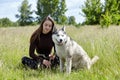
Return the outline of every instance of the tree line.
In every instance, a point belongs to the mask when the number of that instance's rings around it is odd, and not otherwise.
[[[91,24],[89,25],[100,24],[101,26],[102,27],[110,27],[108,26],[112,24],[116,25],[120,25],[120,0],[104,0],[105,2],[106,3],[101,3],[100,0],[86,0],[85,4],[82,9],[82,10],[84,14],[83,16],[87,17],[86,18],[86,22],[85,20],[84,24],[89,24],[87,25]]]
[[[40,23],[43,18],[49,15],[54,19],[57,24],[68,25],[73,25],[77,26],[82,25],[94,25],[98,24],[102,26],[100,27],[110,27],[108,26],[112,24],[119,25],[120,23],[120,0],[103,0],[106,2],[102,3],[101,4],[100,0],[86,0],[84,4],[83,6],[82,4],[82,10],[83,14],[81,13],[79,14],[86,18],[84,22],[82,23],[76,23],[75,18],[76,17],[72,16],[67,17],[65,14],[65,13],[67,10],[65,0],[37,0],[37,4],[36,9],[38,10],[34,11],[36,10],[31,11],[31,4],[29,4],[28,0],[23,0],[23,3],[22,1],[21,5],[18,10],[19,12],[19,14],[14,15],[19,19],[15,22],[10,21],[8,18],[4,18],[0,19],[0,27],[3,26],[21,26],[32,25],[36,25]],[[32,14],[35,13],[36,15],[36,17],[33,17]]]

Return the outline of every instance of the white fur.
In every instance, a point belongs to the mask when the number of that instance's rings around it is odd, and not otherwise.
[[[65,34],[65,27],[61,28],[63,29],[58,30],[54,33],[53,33],[52,37],[53,41],[55,44],[55,46],[56,52],[60,59],[60,71],[62,72],[64,69],[65,63],[66,65],[66,72],[69,73],[71,72],[71,68],[73,67],[77,69],[80,68],[85,68],[90,69],[91,65],[95,63],[99,58],[98,56],[94,56],[91,60],[90,58],[80,45],[78,45],[75,41],[70,39],[70,37]]]

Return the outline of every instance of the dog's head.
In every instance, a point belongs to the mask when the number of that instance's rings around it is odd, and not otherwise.
[[[67,36],[65,31],[65,27],[60,28],[62,29],[56,30],[54,31],[52,35],[53,42],[58,45],[60,46],[64,45],[67,41]]]

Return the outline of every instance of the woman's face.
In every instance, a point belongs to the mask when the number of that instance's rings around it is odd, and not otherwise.
[[[52,28],[52,22],[50,20],[46,20],[43,24],[43,28],[42,33],[46,34],[50,32]]]

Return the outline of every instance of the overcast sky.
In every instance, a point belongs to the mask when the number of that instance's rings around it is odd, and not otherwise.
[[[0,18],[5,18],[6,17],[13,21],[16,21],[18,19],[15,17],[15,13],[16,14],[20,13],[18,12],[18,8],[20,7],[23,0],[0,0]],[[66,16],[74,16],[76,18],[76,22],[79,23],[80,21],[80,23],[84,21],[86,19],[79,14],[81,12],[80,8],[81,10],[82,6],[83,5],[85,0],[66,0],[67,9],[68,9],[66,13],[65,12]],[[30,5],[31,4],[32,4],[31,8],[32,6],[32,10],[36,10],[36,1],[38,0],[28,0]]]

